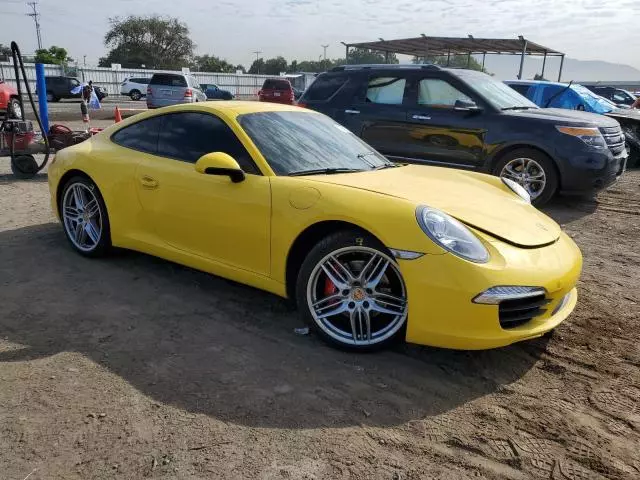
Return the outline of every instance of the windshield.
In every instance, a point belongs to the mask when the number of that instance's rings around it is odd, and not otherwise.
[[[465,80],[467,80],[471,87],[491,104],[495,107],[500,109],[517,108],[538,108],[536,105],[510,87],[501,82],[496,80],[488,75],[475,73],[471,75],[467,74]]]
[[[285,175],[309,170],[326,169],[342,169],[369,170],[389,164],[388,160],[354,135],[347,129],[322,114],[300,111],[271,111],[239,115],[239,122],[276,174]]]
[[[617,108],[616,106],[607,100],[594,93],[582,85],[573,84],[570,88],[578,94],[591,112],[602,114],[608,113]]]

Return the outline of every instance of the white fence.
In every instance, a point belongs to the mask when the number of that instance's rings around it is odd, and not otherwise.
[[[45,65],[45,76],[64,76],[75,70],[76,77],[83,81],[92,80],[94,84],[105,88],[111,96],[120,94],[120,85],[128,77],[136,77],[151,78],[154,72],[175,73],[182,73],[178,71],[137,69],[121,69],[115,70],[110,68],[96,67],[86,67],[80,66],[74,69],[67,67],[66,71],[62,66],[54,65]],[[212,72],[193,72],[189,73],[201,84],[216,84],[221,88],[229,91],[234,95],[239,98],[256,96],[265,79],[275,76],[262,75],[218,73]],[[287,75],[294,87],[304,91],[314,76],[305,74]],[[0,75],[7,83],[15,85],[14,66],[8,62],[0,62]],[[35,91],[36,85],[35,63],[25,64],[25,69],[32,91]]]

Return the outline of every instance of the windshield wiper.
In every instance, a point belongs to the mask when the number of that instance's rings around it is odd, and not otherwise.
[[[394,168],[403,166],[404,165],[393,163],[394,162],[389,162],[384,164],[383,164],[374,168],[374,170],[378,170],[390,168]]]
[[[513,110],[523,110],[535,108],[536,107],[526,106],[511,106],[513,107],[509,107],[501,108],[502,111]]]
[[[328,174],[334,174],[347,173],[360,172],[365,171],[361,169],[347,168],[321,168],[319,169],[312,169],[296,171],[289,173],[288,176],[303,176],[307,175]]]

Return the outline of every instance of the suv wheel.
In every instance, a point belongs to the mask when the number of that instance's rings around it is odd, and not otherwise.
[[[512,151],[503,156],[497,163],[493,170],[493,174],[508,179],[515,181],[524,187],[530,195],[532,203],[536,206],[541,206],[548,202],[553,196],[557,190],[559,182],[557,170],[551,159],[546,155],[540,151],[528,148],[520,148]]]
[[[140,100],[142,96],[141,92],[135,89],[131,91],[129,95],[130,95],[131,100],[136,101]]]
[[[46,99],[47,97],[47,102],[51,102],[51,103],[59,101],[59,99],[51,92],[47,92]]]

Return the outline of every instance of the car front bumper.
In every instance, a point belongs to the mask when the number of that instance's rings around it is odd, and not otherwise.
[[[582,261],[581,253],[573,241],[564,232],[554,244],[542,248],[524,249],[513,246],[476,232],[490,252],[491,258],[487,264],[474,264],[449,253],[438,255],[426,255],[414,260],[398,260],[407,288],[409,310],[406,339],[410,343],[465,350],[485,349],[504,346],[520,341],[538,337],[558,326],[573,310],[577,301],[576,285],[581,271]],[[503,328],[500,323],[499,306],[473,303],[473,299],[482,292],[492,287],[507,285],[542,287],[546,292],[545,296],[548,301],[544,312],[521,325],[513,328]]]
[[[561,182],[560,192],[566,194],[581,194],[597,192],[613,184],[626,170],[627,154],[615,156],[608,150],[603,150],[599,151],[587,151],[573,152],[571,158],[562,163]]]

